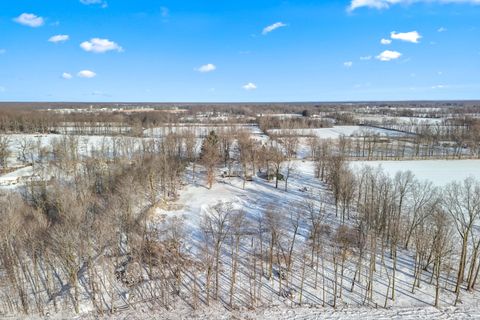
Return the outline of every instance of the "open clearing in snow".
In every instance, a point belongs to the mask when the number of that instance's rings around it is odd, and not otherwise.
[[[389,174],[393,176],[400,171],[411,171],[418,179],[431,181],[435,186],[444,186],[454,181],[460,181],[470,177],[480,179],[480,160],[416,160],[412,161],[359,161],[351,162],[352,168],[358,169],[365,165],[370,166],[374,168],[380,166]]]

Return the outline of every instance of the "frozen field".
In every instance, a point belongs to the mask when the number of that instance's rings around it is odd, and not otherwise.
[[[390,122],[394,121],[400,124],[409,124],[413,123],[420,124],[439,124],[444,120],[441,118],[436,118],[414,117],[396,117],[392,116],[374,115],[363,115],[356,118],[362,121],[374,122],[377,123]]]
[[[432,181],[436,186],[443,186],[453,181],[459,181],[471,176],[480,179],[480,160],[416,160],[414,161],[364,161],[352,162],[352,166],[355,168],[359,168],[364,165],[375,167],[380,166],[388,173],[392,175],[399,171],[405,171],[409,170],[419,179]]]
[[[318,137],[322,139],[337,139],[342,136],[348,136],[346,137],[355,136],[369,135],[392,136],[403,136],[406,134],[404,133],[393,130],[389,130],[364,126],[335,126],[331,128],[298,129],[272,129],[267,132],[270,134],[280,135],[299,136],[313,136]]]
[[[257,125],[239,124],[232,124],[227,126],[223,125],[217,126],[213,125],[191,124],[181,124],[177,125],[158,127],[153,128],[144,130],[144,137],[163,137],[171,133],[175,133],[184,134],[190,132],[194,132],[197,137],[203,137],[208,135],[212,131],[217,131],[241,130],[245,130],[249,132],[254,135],[258,135],[262,133],[262,132]]]

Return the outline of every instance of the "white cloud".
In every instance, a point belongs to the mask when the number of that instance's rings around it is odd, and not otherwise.
[[[383,9],[388,8],[393,0],[389,1],[390,0],[352,0],[349,7],[348,8],[349,11],[352,11],[358,8],[365,7],[373,8],[378,9]]]
[[[50,37],[48,41],[53,43],[57,43],[64,42],[69,40],[69,36],[67,35],[56,35],[51,37]]]
[[[392,40],[388,39],[386,39],[382,38],[380,41],[380,43],[384,45],[388,45],[392,43]]]
[[[73,77],[73,75],[69,73],[65,72],[62,74],[62,78],[68,80],[72,79]]]
[[[353,66],[353,62],[351,61],[347,61],[343,63],[344,67],[349,68],[351,68]]]
[[[160,8],[161,12],[161,16],[164,18],[168,18],[169,16],[169,9],[166,7],[162,7]]]
[[[19,17],[15,18],[14,21],[20,24],[31,27],[35,28],[38,27],[43,26],[45,22],[43,18],[31,13],[22,13]]]
[[[99,5],[103,8],[107,8],[108,6],[107,2],[103,0],[80,0],[81,3],[85,5]]]
[[[287,25],[284,23],[281,22],[277,22],[273,24],[268,26],[263,29],[262,34],[265,35],[277,29],[282,27],[286,27]]]
[[[364,56],[360,57],[360,60],[365,61],[371,60],[372,58],[372,56],[370,55],[366,56]]]
[[[202,73],[206,73],[211,72],[215,70],[216,70],[216,66],[213,64],[209,63],[201,66],[200,67],[195,69],[197,71]]]
[[[99,53],[104,53],[110,51],[115,51],[122,52],[123,48],[116,43],[107,39],[93,38],[89,41],[86,41],[80,44],[80,47],[84,50],[88,52]]]
[[[94,78],[96,75],[96,73],[92,71],[88,70],[83,70],[79,72],[78,72],[77,76],[81,78]]]
[[[257,88],[256,84],[255,84],[251,82],[249,83],[248,83],[241,87],[244,87],[242,88],[248,91],[251,91],[257,89]]]
[[[409,42],[414,43],[418,43],[420,38],[422,38],[422,36],[416,31],[407,32],[403,33],[398,33],[394,31],[395,32],[391,32],[391,38],[394,39]]]
[[[105,92],[101,91],[94,91],[90,94],[93,96],[109,97],[111,97],[111,95]]]
[[[400,52],[388,50],[385,50],[377,56],[375,58],[381,61],[389,61],[397,59],[401,57],[402,55]]]
[[[350,4],[348,7],[348,11],[353,11],[359,8],[365,7],[369,8],[378,9],[388,9],[391,5],[402,4],[407,5],[415,3],[428,3],[451,4],[480,4],[480,0],[351,0]]]
[[[441,27],[437,29],[438,30],[436,31],[441,33],[442,32],[446,32],[447,30],[447,28],[443,27]]]

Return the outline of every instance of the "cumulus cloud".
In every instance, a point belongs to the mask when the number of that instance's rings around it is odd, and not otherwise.
[[[251,82],[248,83],[242,86],[243,88],[244,89],[248,91],[251,91],[257,89],[257,88],[256,84],[255,84]]]
[[[389,61],[397,59],[401,57],[402,55],[400,52],[388,50],[385,50],[377,56],[375,58],[381,61]]]
[[[418,43],[419,41],[422,37],[417,31],[414,31],[402,33],[398,33],[394,31],[395,32],[391,32],[391,37],[392,39],[404,41],[414,43]]]
[[[53,43],[57,43],[64,42],[69,40],[69,35],[55,35],[51,37],[50,37],[48,41]]]
[[[347,11],[353,11],[359,8],[365,7],[369,8],[378,9],[387,9],[393,5],[398,4],[406,4],[406,5],[414,3],[422,3],[420,2],[428,3],[451,4],[480,4],[480,0],[351,0],[350,4]]]
[[[215,70],[216,70],[216,66],[213,64],[209,63],[201,66],[195,69],[197,71],[202,73],[206,73],[211,72]]]
[[[64,72],[61,77],[66,80],[69,80],[73,78],[73,75],[69,73],[65,72]]]
[[[116,43],[107,39],[93,38],[89,41],[81,42],[80,46],[82,49],[88,52],[99,53],[104,53],[110,51],[115,51],[122,52],[123,48]]]
[[[353,66],[353,62],[351,61],[347,61],[343,63],[344,67],[349,68],[351,68]]]
[[[265,35],[277,29],[282,27],[286,27],[287,25],[285,23],[281,22],[277,22],[273,24],[268,26],[263,29],[262,34]]]
[[[383,38],[380,40],[380,43],[384,45],[388,45],[391,44],[392,40]]]
[[[445,32],[448,30],[444,27],[441,27],[437,29],[438,30],[436,31],[442,33],[440,32]]]
[[[81,3],[85,5],[99,5],[103,8],[107,8],[108,6],[107,2],[103,0],[80,0]]]
[[[78,72],[77,76],[81,78],[94,78],[96,75],[96,73],[92,71],[88,70],[83,70],[79,72]]]
[[[31,27],[35,28],[38,27],[43,26],[45,22],[44,18],[38,16],[34,14],[28,13],[22,13],[21,15],[14,19],[14,21],[20,24]]]

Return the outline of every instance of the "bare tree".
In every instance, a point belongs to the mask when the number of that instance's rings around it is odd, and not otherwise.
[[[4,135],[0,135],[0,165],[4,171],[8,166],[8,159],[12,153],[10,149],[9,150],[10,144],[10,139],[9,137]]]
[[[229,304],[233,309],[234,301],[235,287],[237,279],[238,262],[239,254],[239,250],[241,241],[246,232],[245,228],[247,222],[246,217],[244,211],[237,211],[232,214],[231,219],[230,237],[231,237],[231,268],[230,288],[229,297]]]
[[[254,143],[250,135],[247,131],[240,131],[238,134],[237,143],[238,141],[239,160],[242,167],[243,177],[243,189],[245,189],[245,183],[248,178],[248,165],[251,161],[254,151]]]
[[[275,180],[275,188],[278,188],[278,182],[280,178],[281,180],[281,173],[282,165],[285,160],[285,156],[280,148],[278,144],[273,144],[269,147],[268,152],[268,163],[270,163],[274,170],[273,169]],[[269,175],[268,171],[267,170],[267,175]]]
[[[449,213],[452,218],[456,230],[462,241],[461,246],[461,252],[459,262],[455,291],[457,295],[455,303],[457,303],[459,298],[460,289],[463,282],[467,260],[468,241],[474,225],[478,222],[480,215],[480,183],[472,178],[467,178],[462,183],[454,182],[450,184],[445,188],[443,196],[443,202],[444,210]]]
[[[186,130],[188,131],[184,132],[185,146],[187,160],[191,162],[192,168],[192,182],[195,183],[195,170],[197,159],[197,142],[195,134],[196,133],[192,130]]]
[[[223,203],[221,202],[210,208],[209,212],[203,215],[201,227],[207,237],[206,241],[210,242],[213,248],[214,265],[215,275],[215,299],[218,300],[218,296],[220,284],[220,265],[222,249],[224,242],[230,231],[231,227],[231,221],[233,210],[231,203]]]
[[[211,131],[209,135],[204,139],[201,152],[201,160],[202,164],[206,167],[207,171],[207,184],[209,189],[211,189],[215,179],[215,170],[216,166],[220,160],[219,140],[218,137],[214,131]]]
[[[431,217],[431,226],[433,226],[433,240],[431,248],[432,247],[434,263],[432,275],[435,279],[435,295],[434,306],[437,307],[439,303],[440,293],[440,280],[441,272],[444,267],[445,260],[452,254],[453,244],[453,230],[451,224],[451,217],[446,212],[439,208]]]
[[[291,176],[295,171],[297,167],[296,163],[294,161],[290,160],[289,159],[286,163],[284,170],[284,173],[285,191],[288,191],[288,181]]]

